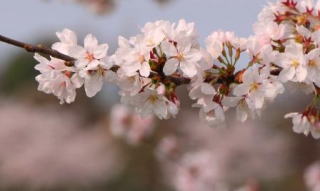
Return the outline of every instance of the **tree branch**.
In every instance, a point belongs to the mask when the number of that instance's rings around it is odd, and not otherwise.
[[[19,41],[0,35],[0,41],[1,41],[8,44],[25,49],[27,52],[40,53],[52,56],[53,57],[66,61],[68,66],[73,65],[75,60],[74,58],[67,55],[61,53],[57,51],[50,48],[45,47],[41,45],[33,45],[29,44]]]

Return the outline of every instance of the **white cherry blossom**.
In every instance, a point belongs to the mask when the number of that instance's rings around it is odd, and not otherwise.
[[[61,104],[67,102],[65,103],[70,103],[74,101],[76,96],[76,88],[79,88],[81,85],[81,80],[78,76],[73,74],[75,70],[73,67],[69,67],[65,66],[65,61],[58,59],[52,57],[50,61],[43,57],[38,54],[35,54],[34,58],[40,63],[35,66],[36,70],[40,71],[40,74],[36,78],[39,84],[38,89],[40,91],[57,96]]]
[[[158,90],[150,88],[145,88],[142,92],[137,94],[133,96],[128,96],[126,95],[122,96],[121,101],[126,104],[133,106],[136,110],[139,113],[143,116],[147,116],[153,114],[154,114],[160,119],[167,119],[171,117],[175,117],[177,115],[179,108],[179,103],[174,103],[170,101],[164,96],[162,92],[159,92],[159,87]]]
[[[70,51],[73,47],[77,46],[77,37],[74,31],[73,31],[69,29],[64,29],[63,31],[59,32],[56,33],[57,36],[60,41],[61,42],[57,42],[52,45],[52,49],[56,50],[64,54],[70,55]]]
[[[313,2],[315,1],[311,0],[300,0],[299,2],[298,0],[297,8],[300,12],[305,13],[307,12],[313,14],[314,8],[314,4]]]
[[[267,85],[268,81],[267,80],[267,76],[263,74],[260,74],[259,67],[257,66],[253,66],[246,70],[243,75],[243,83],[235,87],[233,91],[234,95],[239,97],[244,96],[245,99],[249,107],[253,110],[258,109],[262,109],[266,95],[267,91]]]
[[[309,52],[306,56],[307,62],[306,66],[307,72],[306,83],[310,84],[314,83],[318,86],[320,86],[320,74],[319,76],[320,68],[320,49],[318,48],[316,48]]]
[[[279,24],[272,22],[267,24],[258,22],[254,25],[254,29],[258,39],[259,39],[260,43],[265,44],[270,44],[274,43],[271,41],[278,41],[286,38],[287,36],[288,38],[289,30],[289,29],[287,25],[283,24]]]
[[[302,82],[306,79],[307,75],[307,70],[306,66],[307,64],[307,60],[305,55],[303,51],[303,47],[301,44],[295,43],[290,43],[290,44],[286,46],[285,54],[284,52],[282,55],[282,59],[278,62],[276,64],[283,68],[279,75],[279,79],[283,82],[291,81],[296,82]]]
[[[185,76],[190,77],[194,77],[197,73],[198,62],[202,59],[202,55],[199,49],[197,49],[193,48],[191,43],[190,42],[182,43],[177,43],[175,46],[174,43],[166,42],[162,44],[162,46],[165,53],[168,57],[168,59],[164,66],[163,71],[166,75],[170,75],[177,71],[179,67]]]
[[[100,44],[99,46],[97,38],[92,35],[93,34],[89,34],[85,37],[84,42],[84,47],[78,45],[70,50],[70,55],[77,59],[76,63],[76,67],[80,69],[86,68],[89,64],[94,63],[92,64],[96,65],[98,64],[93,62],[97,62],[99,63],[107,56],[108,46],[107,44]]]
[[[312,124],[306,115],[299,113],[289,113],[285,115],[285,118],[292,118],[293,126],[293,130],[295,133],[307,135],[311,134],[315,139],[319,139],[320,137],[320,130],[318,126],[320,125],[316,124]]]
[[[200,118],[201,119],[211,126],[221,125],[225,120],[224,110],[225,108],[221,105],[223,104],[218,102],[222,101],[218,99],[223,96],[218,94],[212,85],[211,85],[207,83],[201,83],[195,84],[194,83],[194,87],[190,90],[189,96],[193,99],[197,99],[197,103],[192,106],[196,107],[200,107],[200,110],[199,114]],[[218,100],[214,101],[215,97]]]
[[[134,76],[138,71],[142,77],[149,77],[151,71],[149,63],[148,64],[149,60],[150,51],[151,51],[153,47],[148,47],[143,36],[139,36],[133,37],[128,40],[123,37],[119,36],[118,43],[119,47],[115,54],[116,58],[116,64],[120,66],[122,71],[128,76]]]
[[[168,21],[161,20],[154,22],[150,22],[146,23],[144,27],[141,30],[144,36],[143,40],[145,45],[150,48],[153,48],[157,46],[163,41],[168,38],[168,33],[171,29],[172,28],[172,24]]]

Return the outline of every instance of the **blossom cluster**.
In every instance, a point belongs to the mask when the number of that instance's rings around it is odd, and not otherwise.
[[[187,84],[190,98],[196,101],[194,106],[200,109],[199,115],[201,119],[211,126],[221,126],[225,121],[225,112],[232,108],[236,108],[237,118],[242,122],[259,115],[265,106],[285,91],[285,84],[290,83],[297,85],[314,97],[310,105],[306,107],[305,111],[287,114],[285,118],[292,118],[294,126],[293,128],[296,133],[312,134],[313,138],[320,138],[320,112],[318,108],[320,95],[320,46],[320,3],[315,3],[311,0],[280,0],[275,3],[271,3],[262,10],[254,27],[254,35],[247,38],[239,38],[233,32],[225,31],[215,31],[206,39],[206,47],[202,48],[198,40],[194,23],[189,23],[184,20],[174,23],[162,20],[148,23],[142,28],[140,34],[129,38],[120,36],[118,40],[118,48],[113,55],[107,56],[108,44],[99,44],[96,38],[90,34],[85,37],[84,46],[78,45],[76,34],[68,28],[56,34],[61,42],[54,43],[51,48],[76,59],[74,63],[67,62],[56,58],[47,59],[36,53],[35,58],[39,63],[36,68],[41,74],[36,78],[39,83],[39,90],[53,94],[59,98],[61,103],[72,103],[75,99],[77,89],[83,86],[88,97],[93,97],[101,90],[104,81],[112,82],[118,85],[120,89],[121,102],[132,107],[143,116],[154,114],[161,119],[168,119],[174,117],[179,113],[180,101],[176,91],[179,86]],[[245,65],[242,58],[248,58]],[[243,69],[238,68],[244,65]]]

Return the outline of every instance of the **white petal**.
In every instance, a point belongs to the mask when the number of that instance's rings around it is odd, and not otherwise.
[[[73,46],[75,47],[71,47],[69,51],[70,56],[74,57],[75,58],[80,59],[84,57],[86,53],[86,51],[83,47],[79,46]]]
[[[86,50],[92,53],[94,50],[98,45],[98,40],[91,34],[89,34],[85,37],[84,42],[84,46]]]
[[[65,29],[61,32],[57,32],[56,34],[60,41],[64,43],[72,45],[76,45],[77,43],[77,37],[74,31],[73,31],[69,29]]]
[[[64,53],[62,54],[67,54],[68,56],[71,46],[67,44],[59,42],[57,42],[52,45],[52,49],[57,50],[59,52]]]
[[[304,81],[307,75],[307,69],[304,67],[298,67],[296,71],[296,78],[298,82],[300,82]]]
[[[34,58],[35,59],[40,63],[48,64],[49,63],[48,59],[47,59],[44,57],[37,53],[35,53]]]
[[[178,60],[174,59],[169,59],[165,64],[163,70],[164,74],[168,76],[174,73],[175,71],[176,73],[177,68],[179,63]]]
[[[233,91],[233,94],[237,96],[241,96],[245,95],[249,93],[250,85],[248,84],[241,84],[237,86],[236,86]]]
[[[166,105],[163,101],[157,101],[153,106],[153,110],[155,114],[156,115],[160,118],[158,119],[167,119],[168,117],[168,111]]]
[[[84,87],[85,85],[85,91],[88,97],[92,97],[96,95],[102,88],[103,84],[103,78],[101,76],[97,75],[91,75],[93,76],[89,76],[91,77],[85,80],[85,82]]]
[[[149,77],[151,69],[149,63],[148,62],[144,62],[141,64],[140,73],[143,77]]]
[[[104,63],[102,62],[97,60],[93,60],[93,61],[89,63],[85,69],[86,70],[97,70],[100,65],[102,65],[103,67]]]
[[[188,77],[194,77],[197,73],[197,69],[195,65],[195,63],[190,62],[186,61],[184,61],[180,63],[180,67],[184,74]]]
[[[261,109],[263,106],[264,102],[264,98],[263,94],[258,94],[254,96],[253,100],[255,107],[255,109]]]
[[[95,59],[101,59],[105,57],[106,57],[107,53],[109,47],[108,44],[102,44],[98,46],[94,49],[93,54]]]
[[[286,68],[281,71],[279,75],[279,80],[283,82],[287,82],[287,81],[292,79],[294,76],[295,72],[294,68],[290,67],[288,68]]]
[[[300,115],[298,113],[294,112],[293,113],[289,113],[284,116],[285,119],[292,118],[297,117],[295,116]]]
[[[74,74],[71,79],[72,83],[76,88],[80,88],[83,84],[84,83],[84,79],[79,76],[78,74]]]
[[[245,122],[247,120],[248,116],[248,110],[242,106],[240,105],[239,105],[236,110],[237,119],[242,122]]]
[[[129,41],[125,38],[121,36],[119,36],[118,39],[118,46],[121,47],[129,47],[130,45],[129,46]]]
[[[241,97],[234,97],[224,96],[223,100],[222,101],[222,105],[225,106],[230,107],[234,107],[238,105],[240,100],[243,98]]]
[[[201,88],[202,93],[206,94],[207,95],[212,95],[216,94],[216,92],[214,88],[213,88],[211,84],[206,83],[202,83]]]

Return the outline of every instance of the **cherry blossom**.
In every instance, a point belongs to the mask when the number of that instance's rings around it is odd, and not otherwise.
[[[75,32],[69,29],[64,29],[63,31],[55,33],[60,41],[53,44],[52,47],[53,49],[65,54],[70,54],[70,50],[77,45],[77,37]]]
[[[128,40],[123,37],[119,37],[118,43],[119,47],[116,53],[115,54],[117,60],[116,61],[117,65],[121,66],[121,70],[128,76],[134,76],[138,71],[142,77],[148,77],[150,74],[151,70],[150,66],[148,62],[151,49],[147,47],[147,46],[144,41],[143,36],[136,36],[138,37],[133,37]]]
[[[163,47],[165,54],[169,57],[163,69],[163,71],[166,75],[170,75],[174,73],[178,68],[179,67],[186,76],[191,77],[195,76],[197,73],[197,65],[195,64],[201,60],[202,56],[201,52],[198,49],[192,48],[192,44],[189,42],[182,42],[182,41],[178,43],[177,44],[169,42],[164,43],[162,47]]]
[[[39,63],[34,68],[41,73],[36,78],[39,84],[38,89],[40,91],[42,91],[48,94],[53,94],[59,98],[61,104],[67,102],[65,103],[70,103],[74,101],[76,96],[76,88],[79,88],[81,85],[81,79],[75,73],[75,68],[65,66],[65,61],[54,58],[52,57],[50,61],[36,53],[34,57]]]
[[[262,109],[263,106],[265,101],[265,98],[274,98],[277,93],[281,93],[283,88],[281,85],[279,86],[273,84],[269,79],[269,71],[264,68],[261,69],[257,66],[252,66],[244,72],[242,80],[243,80],[243,83],[235,87],[233,91],[234,95],[239,97],[243,96],[246,103],[251,110],[258,110]]]
[[[121,101],[125,104],[135,107],[136,111],[142,115],[143,116],[147,116],[153,114],[155,114],[160,119],[167,119],[171,117],[175,117],[177,115],[179,108],[179,102],[173,102],[167,99],[163,94],[162,89],[164,87],[159,87],[156,89],[146,88],[140,93],[134,96],[123,96]]]
[[[206,83],[200,83],[196,85],[195,85],[190,92],[190,97],[193,99],[197,99],[197,103],[193,105],[196,107],[201,107],[199,115],[202,120],[207,122],[210,126],[214,126],[214,125],[223,123],[225,120],[224,109],[221,103],[221,101],[222,95],[219,95],[215,89],[210,84]]]
[[[279,79],[284,82],[286,82],[290,80],[296,82],[300,82],[304,81],[307,75],[307,71],[306,67],[307,63],[305,55],[303,51],[303,46],[299,44],[295,43],[290,43],[286,48],[286,50],[284,54],[282,54],[282,59],[278,64],[284,69],[280,72],[279,77]]]
[[[315,139],[319,139],[320,138],[319,119],[316,119],[319,117],[314,115],[313,110],[307,110],[303,113],[290,113],[285,115],[285,118],[292,118],[293,126],[293,131],[296,133],[301,134],[301,133],[307,136],[308,135],[311,133],[311,134]]]
[[[154,127],[153,122],[154,122],[154,118],[151,114],[151,116],[144,117],[144,118],[139,115],[135,113],[127,107],[123,105],[116,105],[112,108],[111,115],[111,124],[110,122],[111,132],[116,136],[125,138],[129,144],[136,145],[140,143],[145,138],[149,136],[153,131]]]

